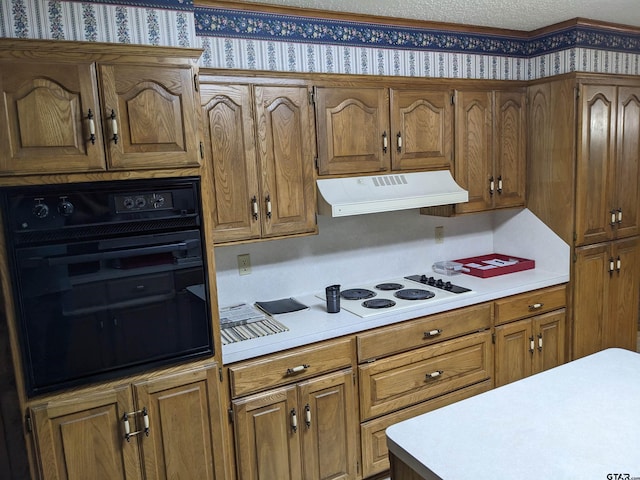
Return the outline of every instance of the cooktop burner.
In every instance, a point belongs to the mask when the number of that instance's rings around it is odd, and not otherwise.
[[[394,306],[397,304],[393,300],[381,298],[373,298],[375,299],[365,300],[361,305],[366,308],[377,309],[389,308]]]
[[[386,291],[399,290],[405,287],[403,285],[399,283],[392,282],[388,282],[386,283],[382,283],[375,286],[376,289]]]
[[[347,300],[360,300],[370,298],[376,296],[376,293],[370,290],[362,288],[358,288],[352,289],[345,290],[341,292],[341,297]]]
[[[394,296],[401,299],[410,300],[423,300],[431,298],[436,294],[428,290],[418,289],[402,289],[404,290],[399,290],[394,293]]]

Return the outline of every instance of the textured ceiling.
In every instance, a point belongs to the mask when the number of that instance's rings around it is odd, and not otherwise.
[[[501,28],[507,29],[529,31],[578,17],[633,26],[640,27],[640,2],[636,0],[394,0],[251,0],[251,3],[257,3],[381,16]]]

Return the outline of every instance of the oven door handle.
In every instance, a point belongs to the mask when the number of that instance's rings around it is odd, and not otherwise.
[[[32,257],[27,261],[41,264],[45,263],[49,266],[57,266],[96,261],[131,257],[135,256],[156,254],[177,251],[186,251],[193,248],[194,243],[199,243],[198,239],[193,241],[179,242],[170,244],[151,246],[140,248],[123,249],[94,253],[64,256],[44,257]]]

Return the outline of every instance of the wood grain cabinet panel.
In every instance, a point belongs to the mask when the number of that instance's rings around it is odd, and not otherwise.
[[[30,408],[34,433],[34,442],[42,478],[47,480],[82,479],[126,480],[179,478],[224,479],[224,469],[218,448],[213,447],[222,441],[223,436],[219,420],[221,415],[216,364],[180,370],[133,384],[91,389],[84,393],[61,394],[51,400]],[[125,413],[131,437],[126,441]],[[144,428],[148,423],[148,436]]]
[[[204,77],[201,82],[202,113],[204,124],[206,150],[212,164],[214,202],[212,214],[214,242],[219,243],[317,232],[315,213],[316,209],[313,159],[315,155],[313,114],[309,101],[309,89],[300,86],[238,85],[219,83],[215,77]]]
[[[54,42],[12,40],[0,45],[0,152],[0,174],[7,175],[94,172],[108,170],[129,170],[195,167],[200,166],[196,81],[197,69],[195,62],[200,53],[194,50],[165,48],[152,50],[146,47],[92,45],[69,41],[63,51]]]

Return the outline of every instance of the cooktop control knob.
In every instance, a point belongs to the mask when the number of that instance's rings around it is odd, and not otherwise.
[[[34,200],[35,203],[32,210],[33,215],[37,217],[38,218],[45,218],[48,216],[49,212],[49,208],[46,204],[42,203],[43,199],[39,198]]]
[[[57,208],[58,208],[58,212],[63,216],[69,216],[73,213],[74,209],[74,205],[66,198],[68,197],[60,197],[60,201]]]
[[[442,279],[438,279],[435,284],[438,288],[442,288],[444,285],[444,283]]]
[[[448,282],[445,282],[444,286],[445,290],[451,290],[452,288],[452,283],[450,281],[446,281]]]

